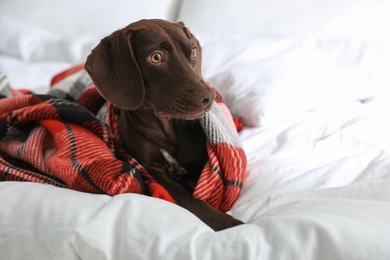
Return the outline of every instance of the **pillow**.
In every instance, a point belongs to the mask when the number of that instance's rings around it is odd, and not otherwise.
[[[67,38],[71,38],[84,34],[101,36],[106,35],[137,20],[147,18],[158,18],[174,20],[176,16],[179,0],[144,0],[140,1],[128,0],[118,0],[114,1],[102,0],[68,0],[64,1],[56,0],[38,0],[34,1],[26,0],[2,0],[0,3],[0,17],[7,15],[22,22],[54,32],[58,33]]]
[[[275,36],[253,36],[243,37],[235,36],[213,37],[203,36],[199,37],[203,48],[203,75],[208,80],[218,89],[233,115],[241,117],[246,126],[263,126],[275,123],[289,118],[298,113],[304,113],[308,111],[327,109],[335,110],[360,104],[360,101],[388,90],[390,85],[390,74],[387,70],[390,66],[390,46],[354,41],[341,40],[337,41],[314,40],[305,40],[298,38]]]
[[[243,0],[239,1],[233,0],[183,0],[177,20],[183,20],[195,34],[229,35],[234,34],[262,34],[267,33],[308,37],[331,38],[349,38],[386,43],[390,43],[389,25],[390,21],[390,1],[386,0],[314,0],[310,1],[304,0],[270,0],[266,1],[254,0]]]
[[[19,20],[6,16],[0,17],[0,33],[1,37],[0,42],[0,49],[1,53],[18,57],[25,61],[30,61],[48,58],[62,60],[66,59],[65,52],[61,51],[61,47],[65,47],[62,42],[63,40],[61,35],[49,31],[35,26],[29,25]]]
[[[179,0],[152,0],[136,1],[120,0],[112,2],[101,0],[96,1],[84,0],[57,1],[47,0],[30,1],[26,0],[18,1],[6,0],[0,2],[0,52],[21,58],[25,61],[63,60],[75,63],[83,62],[90,51],[103,37],[137,20],[145,18],[159,18],[173,20],[176,16]]]

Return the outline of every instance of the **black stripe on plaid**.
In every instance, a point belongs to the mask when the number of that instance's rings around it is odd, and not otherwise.
[[[77,146],[74,134],[71,128],[67,126],[66,128],[69,138],[70,143],[71,159],[72,166],[78,171],[91,186],[97,190],[102,193],[104,193],[104,191],[102,191],[90,177],[89,173],[83,168],[81,164],[77,161],[76,157],[77,151]]]
[[[235,180],[230,180],[226,179],[224,175],[222,173],[219,168],[213,165],[212,168],[213,171],[216,172],[223,182],[224,184],[224,186],[233,186],[237,187],[242,188],[242,182]]]

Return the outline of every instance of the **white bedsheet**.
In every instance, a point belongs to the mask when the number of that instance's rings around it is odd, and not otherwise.
[[[371,102],[341,113],[323,112],[312,112],[268,128],[254,128],[243,130],[241,136],[249,160],[247,180],[244,184],[241,196],[229,213],[243,220],[248,224],[216,233],[184,209],[164,201],[139,195],[129,194],[112,197],[87,194],[40,184],[0,182],[0,221],[1,225],[0,240],[0,250],[4,259],[133,259],[154,259],[164,256],[164,259],[388,259],[390,255],[390,217],[390,121],[387,116],[390,106]]]
[[[234,113],[242,117],[248,125],[240,134],[248,159],[248,175],[239,198],[229,213],[248,224],[216,233],[187,211],[168,202],[135,194],[127,194],[113,197],[83,193],[34,183],[0,182],[0,259],[92,259],[292,259],[390,259],[390,99],[389,46],[346,40],[335,41],[305,40],[268,35],[256,37],[239,38],[235,37],[219,38],[201,37],[204,50],[204,73],[219,90]],[[78,60],[48,60],[35,57],[33,61],[2,52],[0,56],[0,69],[7,73],[13,86],[44,92],[53,74],[73,64]],[[83,58],[86,54],[81,49],[75,51]]]

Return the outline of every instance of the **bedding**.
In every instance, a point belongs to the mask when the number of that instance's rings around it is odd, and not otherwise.
[[[383,95],[388,92],[390,79],[388,71],[390,64],[390,45],[351,40],[337,40],[303,39],[295,37],[274,35],[270,36],[220,36],[204,38],[200,38],[205,47],[204,56],[205,77],[217,85],[228,106],[235,115],[242,117],[244,123],[248,126],[265,126],[303,112],[326,109],[330,106],[342,109],[346,106],[353,106],[358,104],[366,98]],[[226,49],[230,49],[230,54],[226,56]],[[225,48],[221,48],[220,42],[224,43]]]
[[[204,0],[193,1],[185,0],[181,3],[177,20],[185,20],[187,24],[195,35],[206,33],[210,35],[246,35],[265,34],[292,35],[300,37],[312,37],[331,40],[340,39],[351,39],[390,44],[390,36],[387,32],[390,21],[390,2],[386,0],[299,0],[292,1],[282,0],[265,1],[255,0],[241,0],[238,6],[237,0],[215,0],[211,2]]]
[[[168,17],[163,8],[155,15],[165,19],[184,20],[191,30],[195,32],[203,47],[203,76],[215,86],[234,116],[241,117],[244,125],[239,137],[247,157],[247,170],[240,194],[228,213],[247,223],[216,233],[186,210],[167,201],[133,193],[127,193],[114,196],[87,193],[45,184],[29,182],[0,182],[0,245],[1,259],[257,259],[390,259],[390,118],[390,48],[387,31],[389,6],[386,0],[298,1],[222,1],[200,1],[182,0],[177,7],[177,17]],[[12,87],[45,94],[49,89],[49,81],[59,72],[82,61],[96,43],[97,33],[70,38],[34,22],[21,10],[9,19],[0,20],[0,70],[7,75]],[[57,50],[50,53],[43,52],[37,35],[41,35],[42,44]],[[33,34],[16,34],[25,28],[38,31]],[[11,24],[14,29],[8,31],[4,25]],[[318,11],[326,5],[325,12]],[[223,6],[226,13],[219,12]],[[24,43],[35,42],[36,46]]]

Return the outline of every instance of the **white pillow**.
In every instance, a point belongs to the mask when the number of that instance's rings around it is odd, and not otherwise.
[[[24,61],[32,61],[47,58],[62,60],[66,59],[66,53],[60,50],[63,44],[63,39],[60,35],[38,27],[27,24],[21,21],[7,16],[0,17],[0,33],[1,37],[0,42],[0,51],[5,54],[15,56],[22,59]]]
[[[135,21],[146,18],[160,18],[170,20],[174,20],[176,16],[179,0],[144,0],[140,1],[132,0],[117,0],[113,1],[103,0],[37,0],[33,1],[27,0],[0,0],[0,17],[5,16],[10,16],[15,19],[21,20],[22,22],[54,32],[66,37],[74,37],[82,34],[95,35],[106,35]]]
[[[33,61],[54,60],[67,61],[75,63],[83,62],[90,51],[103,37],[135,21],[146,18],[160,18],[170,20],[174,20],[176,16],[179,0],[145,0],[141,1],[123,0],[112,1],[102,0],[70,0],[66,1],[50,0],[39,0],[35,1],[23,0],[19,1],[3,0],[0,4],[0,52],[18,57],[25,61]]]
[[[177,20],[183,20],[194,33],[226,35],[239,34],[262,34],[266,33],[301,36],[308,37],[308,36],[324,38],[349,38],[374,41],[385,43],[390,43],[389,27],[390,23],[390,0],[293,0],[239,0],[196,0],[183,0]]]
[[[1,53],[17,57],[26,62],[51,61],[66,61],[74,63],[84,62],[91,49],[100,41],[101,36],[81,35],[72,39],[67,38],[57,32],[53,32],[38,26],[31,25],[11,17],[6,16],[4,17],[0,17],[0,49]]]
[[[388,70],[390,66],[390,47],[378,44],[368,44],[364,42],[343,40],[337,41],[312,40],[275,36],[262,36],[242,37],[236,36],[216,37],[204,37],[199,37],[203,48],[203,75],[208,80],[218,89],[233,115],[241,117],[246,126],[262,126],[286,119],[296,114],[314,110],[329,109],[342,109],[346,106],[359,104],[360,101],[390,89],[390,74]]]

